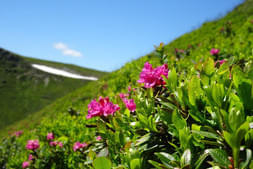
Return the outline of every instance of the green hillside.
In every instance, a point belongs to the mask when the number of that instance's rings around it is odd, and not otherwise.
[[[39,70],[33,68],[30,64],[41,64],[53,67],[58,68],[79,74],[84,75],[94,76],[99,78],[105,73],[72,65],[58,63],[23,57],[0,48],[0,108],[0,129],[17,121],[26,118],[26,116],[41,109],[45,106],[53,102],[54,100],[63,96],[86,84],[86,83],[90,81],[75,79],[67,78],[46,73]]]
[[[218,169],[228,168],[233,169],[249,169],[253,168],[253,85],[253,0],[247,0],[224,17],[211,22],[204,23],[200,28],[184,35],[166,45],[161,43],[152,53],[128,63],[120,69],[102,78],[96,82],[92,82],[61,98],[36,113],[44,117],[39,125],[28,123],[36,117],[31,117],[21,122],[31,124],[26,128],[19,127],[25,132],[19,136],[11,135],[5,137],[0,145],[0,167],[5,168],[21,168],[24,162],[32,168],[90,168],[101,169],[105,168],[124,169],[147,169],[151,168],[164,169],[180,168],[185,169],[199,169],[203,168]],[[38,140],[41,147],[29,148],[28,140]],[[98,103],[99,96],[109,97],[111,103],[102,98]],[[33,156],[34,160],[28,160],[29,153]],[[54,139],[47,137],[49,133],[54,135]],[[152,64],[153,70],[148,66],[147,61]],[[99,116],[87,119],[87,113],[91,116]],[[130,99],[134,100],[136,107],[131,103]],[[146,82],[145,86],[138,82]],[[123,97],[121,93],[128,94]],[[146,69],[143,69],[145,63]]]

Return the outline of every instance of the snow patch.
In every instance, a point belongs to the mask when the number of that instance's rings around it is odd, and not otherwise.
[[[93,80],[99,80],[95,77],[92,77],[84,76],[72,73],[59,69],[58,69],[51,67],[43,65],[36,64],[32,64],[32,68],[33,67],[40,70],[48,73],[57,75],[71,78],[78,79]]]

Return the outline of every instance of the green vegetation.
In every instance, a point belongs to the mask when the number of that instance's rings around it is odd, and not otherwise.
[[[77,66],[45,61],[34,59],[22,57],[7,51],[1,48],[0,53],[0,94],[1,92],[0,105],[1,109],[0,110],[0,129],[17,121],[23,119],[28,115],[41,109],[45,106],[51,103],[55,100],[78,88],[83,86],[90,81],[62,77],[42,72],[31,67],[30,63],[34,63],[46,65],[63,69],[72,70],[72,72],[77,73],[83,75],[87,75],[92,76],[101,77],[105,73],[89,69],[83,68]]]
[[[142,169],[155,168],[160,169],[181,168],[185,169],[194,168],[209,168],[215,169],[228,168],[253,169],[252,149],[253,137],[253,33],[253,0],[247,0],[223,18],[215,21],[206,23],[200,28],[179,38],[167,45],[160,44],[154,52],[137,60],[128,63],[120,69],[102,78],[97,82],[93,82],[58,100],[40,111],[41,115],[47,114],[39,126],[32,125],[30,129],[24,129],[24,134],[17,136],[11,136],[4,138],[0,147],[0,166],[10,168],[21,168],[24,161],[28,162],[31,167],[36,168],[90,168],[101,169],[105,168],[126,169]],[[118,104],[120,108],[114,115],[95,117],[86,120],[88,105],[95,97],[97,101],[99,96],[108,97],[113,104]],[[168,76],[163,74],[164,84],[160,80],[151,88],[146,88],[137,81],[141,72],[147,71],[146,76],[151,76],[150,70],[142,70],[143,66],[146,61],[152,64],[153,68],[166,63],[169,69]],[[131,112],[126,107],[125,101],[119,97],[119,93],[128,93],[128,98],[134,99],[136,110]],[[39,139],[40,148],[36,149],[26,149],[27,141]],[[50,141],[47,137],[48,133],[53,133],[54,138]],[[33,154],[34,160],[28,160],[28,154]],[[210,54],[212,48],[220,49]],[[94,107],[90,107],[89,112],[94,113]],[[132,90],[127,90],[130,84]],[[54,146],[51,141],[56,141]],[[103,139],[95,139],[99,136]],[[63,146],[57,145],[62,142]],[[81,147],[75,146],[79,143]]]

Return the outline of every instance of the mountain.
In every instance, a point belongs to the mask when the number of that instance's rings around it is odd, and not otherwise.
[[[58,98],[59,98],[74,90],[87,84],[90,80],[80,79],[76,79],[59,76],[45,72],[39,70],[32,66],[34,64],[48,66],[59,69],[78,74],[85,76],[93,76],[99,78],[106,73],[90,69],[78,67],[78,66],[53,62],[40,60],[31,58],[23,57],[8,51],[2,48],[0,48],[0,117],[0,129],[17,121],[26,118],[26,116],[41,109],[45,106],[51,103]]]
[[[252,128],[253,120],[253,61],[253,0],[246,0],[225,16],[214,21],[204,23],[200,28],[179,37],[165,46],[162,42],[153,52],[128,63],[120,69],[105,76],[96,82],[92,82],[57,100],[35,114],[43,114],[43,119],[39,124],[32,124],[26,128],[16,128],[23,130],[23,134],[12,135],[5,137],[0,145],[0,166],[8,168],[19,168],[27,161],[31,167],[44,168],[93,168],[97,169],[108,168],[128,169],[171,168],[228,168],[232,169],[239,168],[249,169],[253,167],[252,149],[253,145],[253,132]],[[32,149],[25,148],[30,140],[38,140],[41,147]],[[28,160],[29,153],[34,155],[34,160]],[[25,120],[21,123],[30,123]],[[140,82],[146,82],[145,86]],[[29,116],[31,120],[36,118]],[[90,116],[99,116],[90,118]]]

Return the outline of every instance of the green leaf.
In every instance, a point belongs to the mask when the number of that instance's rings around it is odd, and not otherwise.
[[[166,84],[170,91],[174,92],[176,90],[177,84],[177,74],[175,69],[173,67],[168,74],[168,78],[164,78],[166,82]]]
[[[93,162],[93,167],[96,169],[111,169],[112,167],[111,161],[105,157],[100,157],[96,158]]]
[[[135,146],[141,146],[141,145],[146,143],[150,138],[150,136],[151,138],[150,133],[147,134],[143,136],[139,139],[137,140]]]
[[[193,106],[196,105],[196,100],[200,94],[201,92],[200,81],[195,75],[190,81],[188,85],[188,91],[189,101]]]
[[[130,163],[130,169],[141,169],[141,159],[134,158],[136,159],[132,159]]]
[[[236,143],[237,147],[240,147],[240,144],[241,142],[244,138],[246,134],[249,129],[249,124],[250,123],[246,122],[244,123],[237,129],[235,137],[236,137]]]
[[[205,150],[205,153],[211,154],[210,155],[216,163],[225,168],[228,167],[228,166],[230,163],[229,159],[228,161],[228,156],[224,150],[218,149],[209,149]]]
[[[209,154],[205,152],[205,153],[202,154],[195,163],[195,165],[194,163],[195,169],[199,169],[201,166],[201,165],[206,158]]]
[[[156,126],[155,120],[151,114],[148,119],[148,127],[150,130],[151,131],[157,132],[155,131],[157,131]]]
[[[148,160],[148,162],[154,166],[155,167],[157,168],[155,169],[164,169],[165,167],[165,166],[157,162],[152,160]],[[173,169],[173,167],[169,168],[172,169]]]
[[[235,141],[237,140],[235,140],[233,135],[230,133],[226,131],[223,132],[224,138],[225,140],[232,149],[235,148],[236,148],[236,144]]]
[[[222,106],[223,100],[225,95],[224,94],[224,88],[223,84],[213,84],[212,87],[212,97],[215,103],[220,107]]]
[[[204,65],[204,70],[205,74],[210,75],[208,76],[212,75],[212,74],[215,70],[214,62],[212,58],[209,57],[205,62]]]
[[[175,161],[176,159],[171,155],[167,153],[163,152],[158,152],[160,153],[155,153],[156,156],[164,163],[169,164],[171,161]]]
[[[185,166],[190,166],[191,162],[191,153],[190,149],[186,149],[181,157],[180,163],[182,168],[187,167]]]
[[[179,129],[179,137],[181,149],[182,147],[183,149],[184,150],[190,147],[190,140],[192,136],[190,132],[189,128],[186,127],[182,129]]]
[[[201,136],[213,139],[219,139],[219,136],[216,134],[210,132],[204,131],[202,131],[192,130],[192,133],[197,134]]]
[[[172,120],[175,126],[178,130],[183,128],[186,127],[186,123],[185,119],[182,118],[180,114],[179,114],[177,110],[174,110],[172,116]]]
[[[236,131],[245,120],[245,117],[242,103],[240,101],[236,101],[238,102],[232,100],[230,105],[229,112],[228,121],[230,128],[234,131]]]

